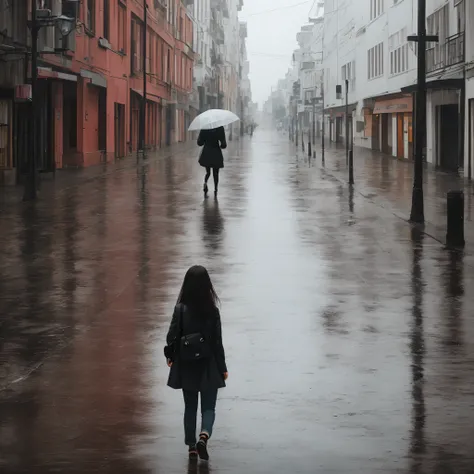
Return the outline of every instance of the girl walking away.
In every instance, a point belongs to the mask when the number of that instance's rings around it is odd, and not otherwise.
[[[186,273],[168,333],[165,354],[170,370],[168,386],[183,391],[185,409],[184,418],[185,443],[189,448],[189,457],[196,460],[198,456],[205,461],[209,459],[208,442],[212,435],[215,418],[215,411],[218,389],[225,387],[225,381],[228,376],[222,337],[221,321],[218,306],[219,301],[207,270],[201,266],[193,266]],[[201,404],[201,427],[199,439],[196,438],[197,410],[199,397]]]
[[[201,130],[198,139],[198,146],[204,146],[199,159],[200,165],[206,168],[206,173],[203,188],[205,197],[207,197],[208,189],[208,185],[207,185],[212,169],[214,182],[214,192],[217,197],[219,180],[219,170],[224,167],[223,155],[221,150],[227,147],[225,132],[224,127],[219,127],[219,128],[208,130]]]

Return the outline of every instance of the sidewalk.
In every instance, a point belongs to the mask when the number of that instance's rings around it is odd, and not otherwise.
[[[50,174],[44,175],[40,175],[40,185],[39,200],[52,199],[57,197],[66,190],[103,177],[110,174],[137,167],[137,158],[136,153],[124,158],[111,162],[85,168],[74,168],[57,170],[56,175]],[[140,158],[139,166],[143,166],[151,161],[156,159],[188,153],[196,148],[196,144],[194,139],[184,143],[180,143],[154,151],[148,152],[146,161]],[[24,185],[0,187],[0,214],[5,212],[22,204]]]
[[[403,161],[368,149],[357,147],[354,151],[354,170],[355,190],[372,202],[388,210],[398,217],[408,221],[410,216],[412,195],[414,166],[412,161]],[[452,174],[434,170],[431,165],[425,165],[424,173],[425,233],[445,244],[446,232],[446,202],[448,190],[464,190],[465,196],[465,227],[466,253],[474,253],[474,233],[473,184],[466,179]],[[326,143],[324,168],[332,175],[344,182],[348,182],[348,169],[346,165],[346,157],[345,148],[338,145]],[[316,143],[316,163],[321,167],[321,141]],[[300,155],[304,155],[300,149]]]

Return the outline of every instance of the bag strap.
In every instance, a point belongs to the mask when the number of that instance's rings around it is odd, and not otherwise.
[[[183,331],[183,319],[184,307],[183,303],[180,303],[179,315],[178,324],[178,339],[179,341],[182,337]]]

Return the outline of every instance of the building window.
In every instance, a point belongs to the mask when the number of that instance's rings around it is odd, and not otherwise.
[[[95,0],[86,0],[86,12],[85,25],[88,30],[94,32],[95,30]]]
[[[368,80],[373,79],[382,76],[384,73],[384,64],[383,43],[379,43],[368,51]]]
[[[110,5],[109,0],[103,0],[103,37],[108,40],[110,40]]]
[[[409,69],[408,61],[409,55],[409,49],[407,41],[407,31],[405,27],[403,29],[389,37],[390,63],[390,74],[393,75],[399,74],[405,72]]]
[[[184,88],[186,87],[185,74],[186,69],[185,68],[185,60],[184,55],[182,55],[181,60],[181,87]]]
[[[375,19],[384,13],[384,0],[369,0],[370,2],[370,19],[371,21]]]
[[[427,35],[438,35],[439,39],[438,45],[444,44],[449,36],[449,4],[446,5],[435,12],[431,15],[427,17]]]
[[[430,72],[434,70],[442,68],[446,66],[446,52],[446,44],[449,37],[449,4],[447,3],[444,7],[440,8],[427,18],[427,35],[437,35],[439,40],[437,43],[427,43],[427,51],[426,55],[427,59],[427,70]],[[450,62],[448,58],[448,64]]]
[[[311,61],[304,61],[306,62],[302,62],[301,65],[300,69],[303,70],[311,70],[315,68],[315,62]]]
[[[117,46],[120,53],[125,53],[126,47],[126,8],[119,0],[118,5],[118,13],[117,17],[118,25],[118,44]]]
[[[344,84],[347,79],[349,82],[349,91],[355,91],[356,80],[355,73],[355,61],[352,61],[342,66],[341,71],[341,76]]]
[[[164,53],[162,54],[163,62],[163,79],[165,83],[169,83],[170,82],[171,72],[171,50],[163,45],[163,49]]]
[[[455,3],[457,22],[457,32],[458,34],[463,33],[465,32],[466,12],[465,0],[455,0],[454,5]]]
[[[136,18],[132,16],[131,23],[131,38],[130,42],[131,46],[131,74],[134,75],[138,73],[142,70],[141,65],[141,46],[142,42],[141,40],[142,30],[142,26],[140,21]]]

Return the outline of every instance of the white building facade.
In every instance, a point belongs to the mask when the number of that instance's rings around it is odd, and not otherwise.
[[[413,0],[365,0],[358,2],[347,0],[325,0],[324,57],[326,113],[330,140],[344,143],[347,129],[351,141],[357,146],[363,146],[402,158],[411,158],[413,153],[413,96],[411,92],[402,92],[402,88],[414,83],[416,76],[416,58],[413,47],[406,38],[416,30],[416,18]],[[346,87],[348,91],[348,122],[346,125]]]
[[[228,0],[194,0],[194,19],[195,23],[194,34],[194,46],[196,53],[196,58],[194,70],[194,77],[195,83],[198,93],[199,107],[199,111],[202,112],[210,108],[217,108],[222,106],[222,77],[224,73],[224,18],[229,15]]]
[[[417,60],[417,43],[408,41],[408,36],[417,34],[417,0],[326,0],[317,2],[318,7],[323,8],[321,29],[313,19],[313,26],[304,25],[296,37],[300,47],[293,54],[293,66],[298,72],[298,97],[294,97],[296,107],[300,114],[306,115],[307,99],[319,96],[317,82],[323,83],[324,94],[326,131],[331,141],[343,143],[347,140],[355,145],[379,151],[401,159],[412,159],[414,152],[414,107],[416,92]],[[427,31],[429,35],[438,35],[438,43],[428,43],[426,52],[427,70],[427,130],[424,155],[427,162],[447,171],[460,171],[471,178],[474,171],[474,3],[467,0],[427,0]],[[318,75],[317,50],[321,50],[322,70]],[[307,126],[308,120],[299,121],[300,127]]]

